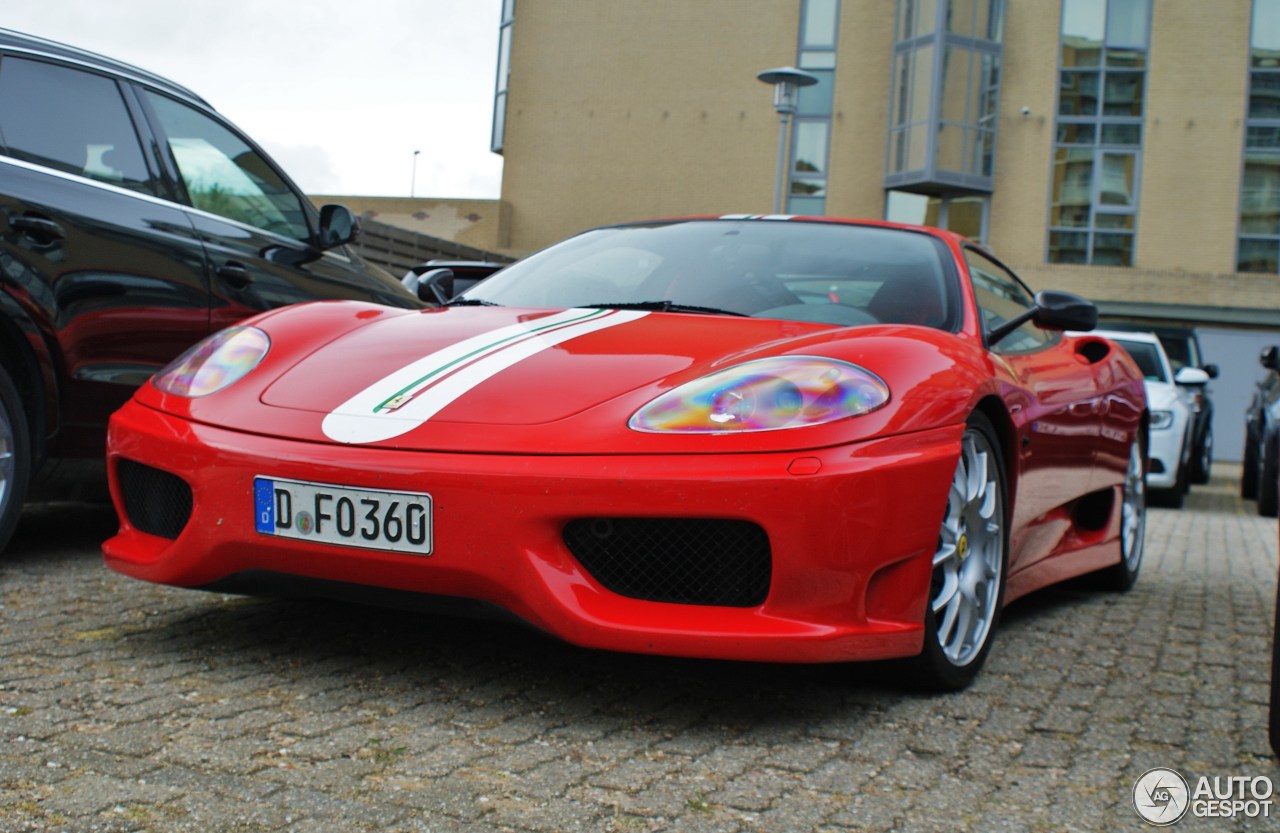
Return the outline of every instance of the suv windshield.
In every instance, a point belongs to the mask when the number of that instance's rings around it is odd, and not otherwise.
[[[1170,382],[1166,374],[1156,346],[1150,343],[1122,340],[1117,340],[1121,345],[1131,356],[1143,374],[1146,380],[1161,382]]]
[[[746,220],[707,220],[613,227],[589,231],[520,261],[463,294],[463,301],[483,301],[509,306],[558,308],[632,306],[679,311],[722,313],[834,324],[911,323],[953,331],[958,319],[958,290],[944,243],[920,232],[844,224]]]

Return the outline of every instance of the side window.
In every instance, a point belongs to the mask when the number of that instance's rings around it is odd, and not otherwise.
[[[271,232],[302,241],[310,240],[311,235],[301,199],[284,181],[269,162],[232,131],[195,109],[162,95],[146,90],[145,95],[157,116],[194,207]]]
[[[147,193],[157,193],[146,164],[135,127],[116,81],[107,77],[41,61],[7,57],[0,61],[0,144],[8,155],[26,161]]]
[[[1014,275],[995,262],[973,250],[966,249],[965,254],[977,305],[981,313],[983,330],[986,332],[1034,306],[1034,301],[1029,291]],[[1057,340],[1057,334],[1040,328],[1028,321],[999,342],[992,350],[1001,353],[1023,353],[1035,351]]]

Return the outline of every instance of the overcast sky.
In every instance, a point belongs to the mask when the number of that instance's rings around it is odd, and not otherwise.
[[[69,43],[154,71],[192,89],[263,146],[307,193],[361,195],[462,197],[497,198],[503,161],[489,147],[501,0],[309,0],[305,3],[233,0],[1,0],[0,26]]]

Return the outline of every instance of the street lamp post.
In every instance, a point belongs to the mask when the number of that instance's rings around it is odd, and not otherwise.
[[[817,84],[819,80],[816,76],[794,67],[781,67],[758,72],[757,77],[761,82],[773,85],[773,104],[779,116],[779,138],[775,185],[774,214],[781,213],[786,163],[786,147],[788,131],[792,116],[797,112],[799,88]]]
[[[411,185],[411,190],[410,195],[412,199],[415,196],[416,186],[416,169],[417,159],[420,153],[420,150],[413,150],[413,161]]]

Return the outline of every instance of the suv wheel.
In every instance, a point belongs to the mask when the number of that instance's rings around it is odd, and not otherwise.
[[[1192,462],[1191,482],[1198,485],[1208,484],[1210,477],[1210,473],[1212,464],[1213,444],[1212,430],[1210,429],[1205,432],[1204,436],[1198,446],[1197,452]]]
[[[1262,446],[1257,488],[1258,514],[1265,517],[1276,517],[1280,509],[1280,446],[1280,430],[1270,432]]]
[[[4,549],[16,526],[25,496],[30,475],[31,453],[26,417],[16,388],[6,371],[0,367],[0,553]]]

